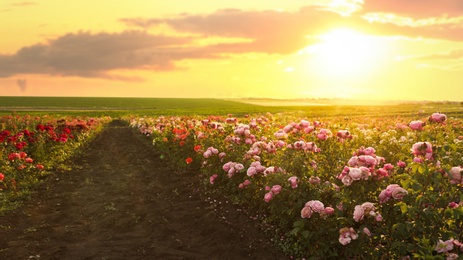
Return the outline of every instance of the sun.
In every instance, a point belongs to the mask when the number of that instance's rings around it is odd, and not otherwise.
[[[344,28],[339,28],[319,36],[320,42],[310,47],[309,50],[313,55],[314,61],[320,72],[329,76],[356,77],[370,73],[378,65],[376,62],[381,54],[381,51],[374,37],[364,34],[352,29]]]

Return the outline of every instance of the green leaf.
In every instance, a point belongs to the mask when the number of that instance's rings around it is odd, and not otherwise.
[[[301,235],[306,239],[309,237],[310,233],[308,230],[305,230],[301,232]]]
[[[421,174],[425,173],[426,171],[427,173],[427,169],[426,166],[425,166],[422,164],[420,164],[418,168],[418,172]]]
[[[423,188],[421,184],[417,182],[416,182],[412,184],[412,188],[414,191],[418,191],[417,192],[422,190]]]
[[[399,206],[402,213],[403,214],[407,213],[408,209],[408,208],[407,204],[403,202],[399,202],[397,205]]]

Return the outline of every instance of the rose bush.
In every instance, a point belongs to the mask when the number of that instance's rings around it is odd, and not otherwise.
[[[209,190],[225,195],[233,202],[243,206],[255,216],[259,216],[269,232],[273,233],[275,243],[285,252],[297,258],[323,259],[331,258],[373,259],[430,258],[440,259],[462,255],[460,243],[463,239],[463,184],[462,176],[463,154],[463,124],[461,120],[438,113],[422,118],[386,118],[360,117],[348,120],[341,118],[322,118],[311,120],[287,113],[275,115],[270,114],[242,117],[185,117],[127,118],[132,126],[153,140],[154,145],[182,169],[197,173]],[[192,162],[187,165],[184,159],[192,157]]]
[[[9,209],[14,206],[14,201],[28,194],[33,187],[48,173],[52,170],[58,170],[68,167],[63,163],[77,152],[82,145],[90,140],[102,127],[104,123],[108,122],[111,118],[74,118],[70,117],[60,118],[55,118],[51,116],[35,117],[27,116],[6,116],[0,117],[0,186],[1,204],[0,211],[2,212]]]

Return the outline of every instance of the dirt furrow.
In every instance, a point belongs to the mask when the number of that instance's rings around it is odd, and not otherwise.
[[[270,241],[252,221],[233,207],[229,207],[226,217],[216,213],[209,202],[204,201],[194,188],[196,181],[194,176],[172,171],[153,149],[148,140],[133,133],[131,129],[121,121],[113,121],[87,148],[82,156],[74,160],[74,170],[50,177],[40,188],[37,194],[21,208],[0,218],[0,259],[283,259],[287,258],[270,245]]]

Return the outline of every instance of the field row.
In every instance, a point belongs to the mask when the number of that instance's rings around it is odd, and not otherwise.
[[[462,168],[463,156],[463,123],[460,119],[437,113],[418,115],[414,118],[370,116],[351,118],[334,116],[313,118],[302,117],[296,113],[267,114],[241,117],[225,116],[126,117],[132,126],[152,140],[154,148],[164,152],[163,159],[190,174],[198,174],[204,186],[212,192],[224,195],[233,202],[239,204],[255,218],[259,218],[273,235],[275,243],[285,252],[297,258],[314,259],[338,258],[365,259],[390,259],[415,258],[452,259],[463,254],[463,186]]]
[[[111,118],[89,118],[61,117],[45,116],[41,117],[23,116],[2,116],[0,120],[0,215],[18,206],[21,200],[29,195],[45,176],[53,172],[64,170],[68,168],[68,160],[74,155],[101,130],[104,124],[108,122]]]

